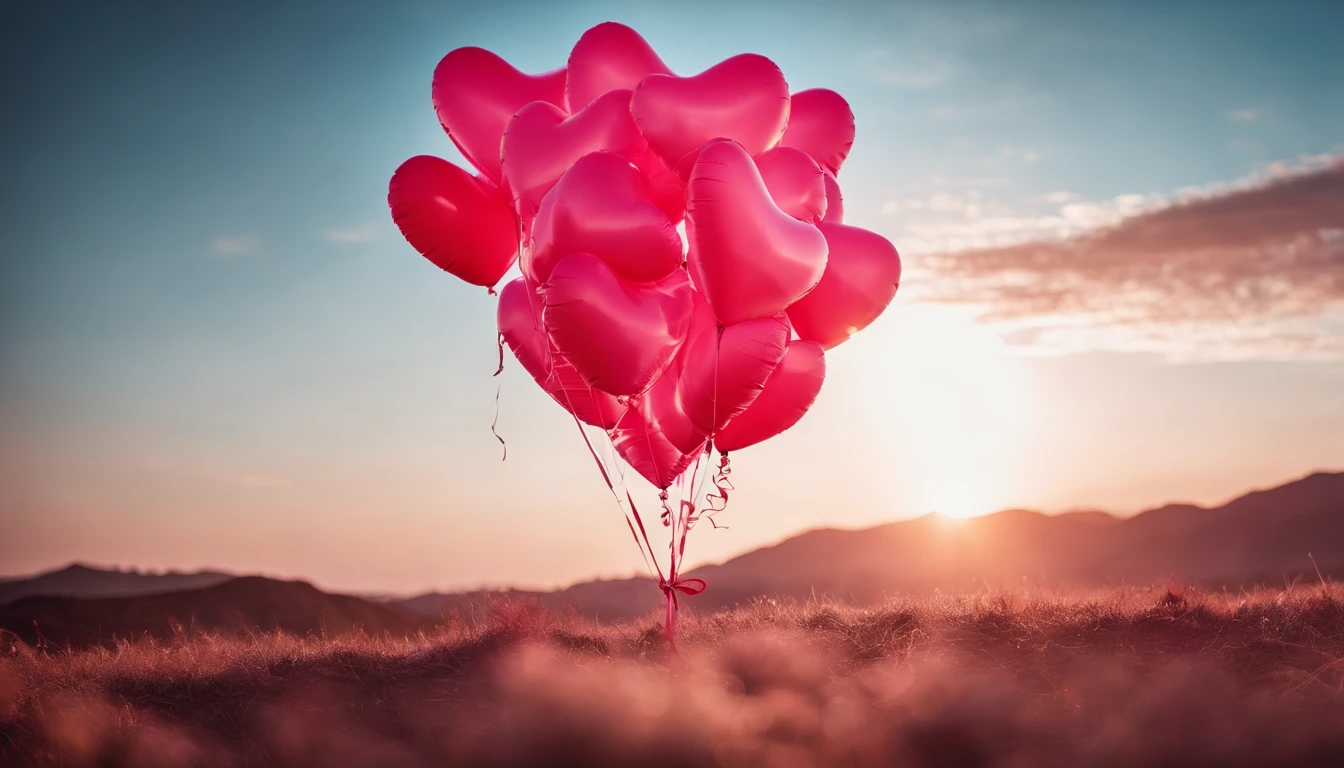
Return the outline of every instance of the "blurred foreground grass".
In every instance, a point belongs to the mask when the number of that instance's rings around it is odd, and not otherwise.
[[[658,611],[641,621],[607,626],[551,614],[530,603],[498,603],[413,637],[185,636],[169,643],[141,641],[74,653],[8,643],[0,660],[0,764],[96,766],[529,766],[533,765],[648,766],[1230,766],[1297,765],[1344,766],[1344,588],[1320,586],[1236,594],[1161,588],[1066,594],[996,592],[893,600],[880,608],[859,609],[827,602],[793,605],[766,602],[706,618],[682,613],[679,655],[666,653]]]

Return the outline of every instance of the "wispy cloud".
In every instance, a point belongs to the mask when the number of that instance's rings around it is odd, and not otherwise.
[[[1229,119],[1237,122],[1254,122],[1259,120],[1265,116],[1265,112],[1263,110],[1251,108],[1241,108],[1227,111],[1227,116]]]
[[[255,251],[261,241],[258,234],[244,234],[217,238],[212,244],[211,249],[212,253],[221,256],[237,256],[249,254]]]
[[[927,55],[904,56],[898,57],[887,49],[876,49],[862,53],[859,58],[861,63],[866,66],[871,77],[881,83],[907,89],[929,89],[942,85],[950,78],[952,69],[951,62],[947,58]]]
[[[353,227],[328,229],[322,232],[323,238],[329,242],[350,244],[355,243],[365,243],[373,241],[377,235],[377,227],[371,223]]]
[[[1231,359],[1344,359],[1344,156],[1307,158],[1293,166],[1274,164],[1252,179],[1199,190],[1183,190],[1172,197],[1124,195],[1105,202],[1066,201],[1053,213],[1037,216],[1011,215],[992,202],[970,198],[940,201],[939,208],[953,215],[942,221],[941,241],[925,232],[925,255],[913,258],[914,293],[924,300],[982,305],[984,322],[995,324],[1011,343],[1038,351],[1109,349],[1154,351],[1178,360]],[[935,210],[932,199],[923,201],[926,212]],[[965,248],[947,248],[959,240]]]

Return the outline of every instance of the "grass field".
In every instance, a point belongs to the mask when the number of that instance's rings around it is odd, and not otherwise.
[[[1321,587],[1229,594],[1158,588],[1087,594],[990,593],[903,599],[867,611],[833,604],[782,605],[766,601],[728,614],[682,617],[679,654],[666,653],[658,617],[610,627],[554,616],[529,603],[501,603],[417,637],[183,637],[171,643],[136,642],[75,653],[12,644],[0,662],[0,763],[7,765],[171,766],[299,765],[306,766],[558,765],[717,766],[1173,766],[1344,765],[1344,588]]]

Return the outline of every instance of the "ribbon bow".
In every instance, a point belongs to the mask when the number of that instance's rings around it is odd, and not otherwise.
[[[659,587],[663,592],[666,598],[666,635],[670,647],[675,647],[675,618],[679,605],[677,594],[679,592],[688,596],[700,594],[704,591],[707,585],[704,579],[673,576],[671,580],[660,576]]]

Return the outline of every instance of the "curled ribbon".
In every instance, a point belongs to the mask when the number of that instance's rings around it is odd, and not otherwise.
[[[721,527],[715,522],[713,515],[726,509],[730,491],[735,489],[729,477],[732,471],[727,451],[720,454],[720,461],[716,472],[711,480],[715,490],[706,495],[707,509],[702,512],[702,516],[710,519],[712,525],[716,528]]]

